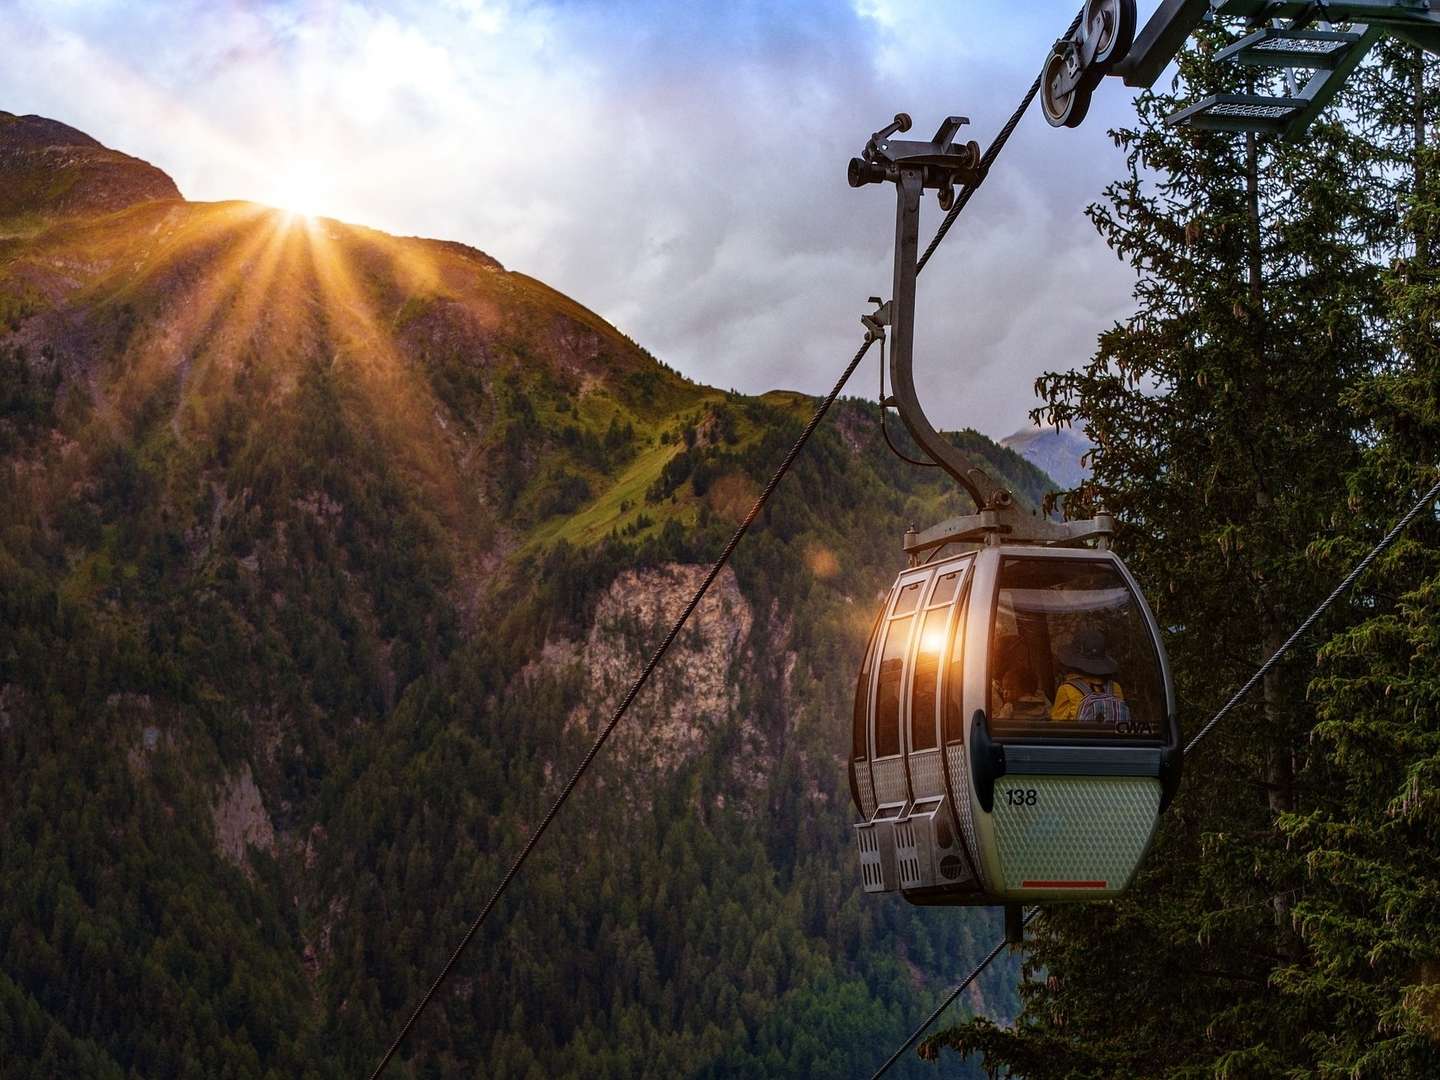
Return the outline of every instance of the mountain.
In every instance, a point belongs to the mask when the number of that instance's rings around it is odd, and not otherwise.
[[[9,1077],[349,1077],[369,1071],[803,423],[814,401],[796,393],[729,395],[683,378],[583,306],[476,249],[237,203],[187,203],[158,171],[51,120],[4,116],[0,161],[27,186],[6,188],[5,220],[24,223],[0,240],[0,874],[0,1050]],[[844,770],[853,675],[876,602],[899,567],[903,529],[968,508],[947,484],[885,452],[871,402],[840,402],[404,1050],[392,1076],[820,1076],[872,1070],[995,936],[990,912],[922,909],[860,893]],[[959,441],[1033,503],[1045,477],[979,435]],[[996,968],[972,992],[967,1006],[1013,1016],[1013,972]]]
[[[1028,427],[1020,430],[1000,440],[1000,445],[1017,453],[1052,479],[1060,489],[1073,489],[1090,476],[1090,469],[1084,462],[1084,455],[1094,448],[1094,443],[1082,433],[1069,428],[1057,430]]]
[[[182,198],[178,189],[168,175],[148,163],[104,147],[91,137],[61,123],[34,115],[19,116],[0,110],[0,237],[31,232],[45,223],[62,217],[119,210],[143,201]]]

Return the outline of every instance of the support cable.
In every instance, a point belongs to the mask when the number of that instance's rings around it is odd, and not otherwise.
[[[872,1080],[880,1077],[892,1067],[900,1058],[924,1033],[954,1001],[1000,954],[1008,943],[1002,939],[992,950],[945,998],[935,1009],[892,1054],[874,1074]],[[1023,920],[1022,927],[1028,925],[1040,912],[1040,907],[1032,907]]]
[[[664,656],[732,554],[839,395],[875,340],[868,335],[826,398],[818,406],[806,426],[702,582],[561,791],[451,955],[405,1023],[371,1075],[371,1080],[379,1078],[479,929],[518,874],[540,840]],[[966,206],[1038,92],[1042,81],[1037,77],[1022,102],[981,158],[979,179],[962,190],[917,265],[918,276]],[[1066,35],[1074,33],[1082,18],[1078,14]]]
[[[372,1080],[378,1078],[437,990],[455,966],[477,931],[495,907],[604,745],[648,680],[740,543],[829,410],[873,343],[868,338],[856,352],[832,389],[815,410],[809,421],[712,566],[706,576],[626,694],[508,870],[372,1074]]]
[[[1291,635],[1197,734],[1186,746],[1186,754],[1194,749],[1209,733],[1216,724],[1235,707],[1313,625],[1336,600],[1345,593],[1373,562],[1393,544],[1427,505],[1433,505],[1440,496],[1440,481],[1400,519],[1390,531]]]
[[[979,178],[975,183],[966,185],[959,193],[953,206],[946,216],[930,243],[917,262],[917,274],[922,271],[959,216],[964,210],[973,194],[988,175],[989,170],[1001,152],[1041,88],[1043,79],[1043,74],[1037,77],[1006,124],[997,135],[982,157],[978,168]],[[1062,39],[1072,37],[1079,26],[1083,15],[1083,8],[1075,17]]]
[[[1427,506],[1435,506],[1440,496],[1440,482],[1437,482],[1392,528],[1352,570],[1330,594],[1187,744],[1185,752],[1190,753],[1211,731],[1263,678],[1313,625],[1400,536]],[[1004,950],[1006,942],[1002,940],[961,982],[873,1075],[872,1080],[876,1080],[889,1070],[955,1000]],[[1041,914],[1042,909],[1035,905],[1025,916],[1022,926],[1027,926]]]

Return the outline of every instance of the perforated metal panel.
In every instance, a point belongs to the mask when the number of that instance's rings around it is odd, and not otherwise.
[[[922,827],[917,837],[916,822],[911,817],[896,822],[894,827],[896,863],[900,888],[916,888],[931,884],[933,876],[933,861],[931,857],[930,845]]]
[[[1114,894],[1125,887],[1147,849],[1157,822],[1161,789],[1158,779],[1146,777],[1093,777],[1006,775],[996,782],[993,822],[1003,883],[993,883],[1008,893],[1061,893],[1073,896]]]
[[[859,823],[854,826],[860,860],[863,888],[868,892],[894,891],[898,886],[898,875],[896,859],[896,822],[904,818],[908,805],[901,804],[880,807],[870,821]]]
[[[952,744],[945,747],[954,797],[954,804],[958,814],[963,842],[968,852],[972,854],[975,871],[980,878],[982,885],[989,886],[984,880],[983,864],[978,857],[978,849],[972,813],[968,766],[966,748],[960,744]]]
[[[893,838],[893,830],[890,822],[865,822],[854,825],[859,853],[863,887],[866,892],[885,892],[895,889]]]
[[[944,796],[945,792],[943,769],[939,751],[912,752],[909,756],[910,776],[914,798],[918,800],[923,798]]]
[[[880,805],[905,801],[909,798],[908,785],[903,760],[898,757],[874,762],[873,766],[876,802]]]
[[[1283,118],[1296,111],[1296,106],[1283,103],[1272,104],[1266,103],[1232,102],[1221,100],[1212,105],[1206,112],[1209,116],[1222,117],[1277,119]]]
[[[1287,38],[1273,38],[1249,47],[1248,52],[1254,56],[1258,57],[1270,54],[1279,60],[1289,59],[1297,56],[1314,55],[1326,56],[1345,51],[1350,43],[1345,40],[1318,40]],[[1359,40],[1358,35],[1354,35],[1352,40]]]
[[[860,808],[863,815],[867,818],[872,817],[877,805],[874,793],[872,779],[868,762],[856,762],[855,767],[855,773],[860,799]]]
[[[976,883],[970,860],[962,846],[963,842],[953,829],[951,813],[943,798],[928,800],[917,804],[907,816],[897,821],[895,827],[896,861],[900,887],[904,889],[928,889],[938,886],[965,890]]]

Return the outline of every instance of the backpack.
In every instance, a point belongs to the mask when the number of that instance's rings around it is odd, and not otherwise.
[[[1100,725],[1114,729],[1130,723],[1130,711],[1128,704],[1114,692],[1115,683],[1109,680],[1105,681],[1102,688],[1097,690],[1087,679],[1068,679],[1067,683],[1082,693],[1082,700],[1077,711],[1076,722],[1083,725]]]

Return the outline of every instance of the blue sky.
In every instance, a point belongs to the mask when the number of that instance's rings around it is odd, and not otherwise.
[[[96,0],[0,0],[12,46],[0,71],[0,109],[51,116],[166,169],[189,199],[308,200],[311,209],[392,232],[460,239],[573,295],[696,380],[755,393],[778,386],[823,393],[855,346],[867,295],[888,292],[894,201],[889,188],[848,189],[844,166],[871,131],[903,109],[925,136],[949,113],[971,116],[974,137],[985,143],[1004,120],[1073,14],[1074,0],[886,0],[697,4],[431,0],[427,2],[155,3]],[[935,420],[1003,436],[1023,423],[1038,372],[1084,362],[1099,331],[1130,311],[1131,275],[1095,236],[1082,211],[1122,169],[1105,129],[1130,118],[1129,91],[1108,79],[1083,129],[1052,131],[1034,111],[922,282],[916,373]],[[877,375],[869,364],[850,389],[873,397]],[[939,219],[931,199],[926,231]]]

